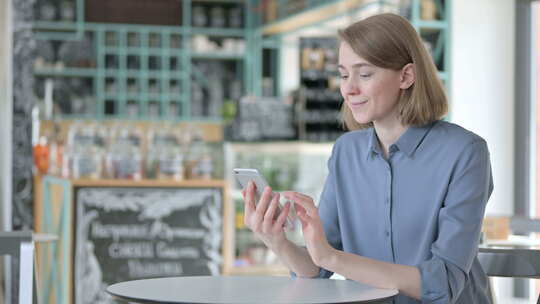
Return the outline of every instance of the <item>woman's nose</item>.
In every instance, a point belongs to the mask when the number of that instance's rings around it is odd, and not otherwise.
[[[343,95],[356,95],[360,93],[360,89],[356,82],[350,77],[342,81],[342,91]]]

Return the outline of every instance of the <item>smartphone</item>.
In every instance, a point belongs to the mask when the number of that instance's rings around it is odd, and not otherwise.
[[[256,186],[255,198],[256,202],[258,202],[265,188],[268,184],[266,180],[263,175],[259,173],[257,169],[253,169],[235,168],[233,172],[235,179],[242,188],[245,189],[250,181],[254,182]],[[287,228],[294,228],[294,220],[295,218],[294,205],[291,201],[290,211],[287,217],[286,224]],[[281,208],[278,209],[281,211]]]

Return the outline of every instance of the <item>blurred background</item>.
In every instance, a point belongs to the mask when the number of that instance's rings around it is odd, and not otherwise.
[[[134,279],[184,275],[289,275],[274,255],[244,227],[241,191],[231,176],[232,168],[257,168],[275,190],[296,190],[318,198],[327,174],[326,164],[334,141],[344,132],[339,122],[340,95],[337,68],[337,30],[366,17],[390,11],[406,17],[418,31],[437,68],[451,104],[448,119],[486,138],[490,150],[495,188],[487,207],[481,246],[508,246],[537,249],[540,244],[540,176],[539,145],[540,1],[523,0],[57,0],[0,0],[0,231],[27,230],[53,238],[45,243],[36,238],[34,299],[39,303],[116,303],[103,290],[112,283]],[[540,291],[538,280],[500,278],[491,280],[498,303],[534,303]],[[18,261],[16,257],[1,260],[0,303],[16,303],[18,296]],[[299,226],[287,232],[294,241],[302,244]]]

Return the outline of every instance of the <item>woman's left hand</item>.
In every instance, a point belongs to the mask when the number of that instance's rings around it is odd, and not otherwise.
[[[302,229],[307,249],[314,263],[319,267],[323,267],[332,256],[336,250],[329,244],[325,235],[321,220],[319,216],[318,209],[315,205],[313,199],[306,195],[297,192],[288,191],[281,194],[295,203],[296,213],[302,225]]]

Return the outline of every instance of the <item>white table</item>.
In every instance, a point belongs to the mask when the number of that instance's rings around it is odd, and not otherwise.
[[[540,279],[540,250],[536,249],[530,249],[519,247],[480,247],[479,249],[478,258],[484,270],[488,276],[509,277],[536,279]],[[537,300],[537,304],[540,304],[540,294]]]
[[[193,276],[191,277],[177,277],[140,280],[118,283],[108,287],[107,292],[116,298],[132,302],[143,303],[208,303],[219,304],[232,303],[269,304],[286,303],[290,304],[305,303],[390,303],[392,298],[399,293],[394,289],[382,289],[371,287],[351,280],[310,279],[270,276]]]

